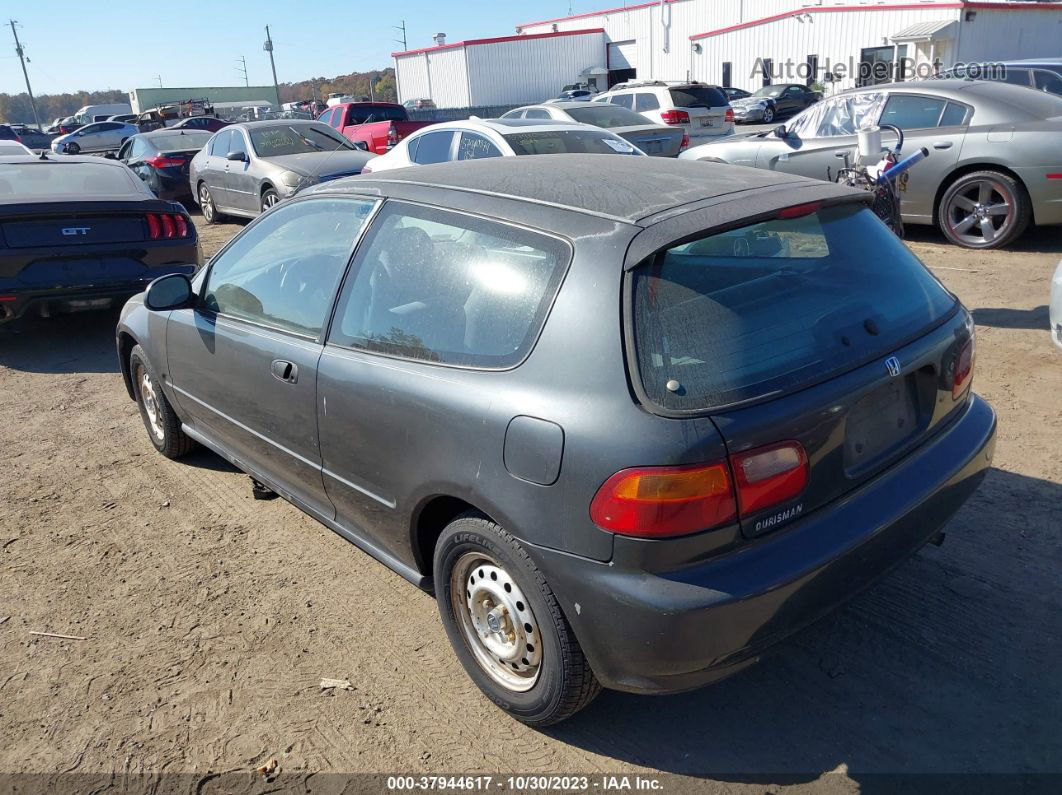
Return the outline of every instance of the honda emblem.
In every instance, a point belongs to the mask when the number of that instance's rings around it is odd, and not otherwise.
[[[886,359],[885,365],[891,377],[895,377],[899,376],[901,371],[901,364],[898,358],[893,356]]]

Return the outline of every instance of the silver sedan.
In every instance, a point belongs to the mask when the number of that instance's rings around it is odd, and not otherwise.
[[[672,127],[656,123],[646,117],[631,110],[613,104],[555,100],[545,104],[517,108],[503,115],[503,119],[520,118],[578,122],[606,129],[623,138],[647,154],[653,156],[675,157],[688,143],[688,136],[681,127]]]
[[[189,170],[190,186],[207,223],[215,223],[221,215],[255,216],[310,185],[360,173],[365,164],[375,156],[361,149],[327,125],[316,121],[285,120],[250,122],[231,125],[219,130],[193,158]]]
[[[905,130],[905,155],[925,146],[930,156],[900,178],[903,218],[906,223],[937,225],[949,240],[963,247],[981,249],[998,248],[1015,240],[1029,225],[1062,225],[1062,98],[1010,84],[957,80],[936,80],[871,86],[844,92],[817,104],[772,131],[737,136],[689,149],[681,158],[733,163],[829,180],[843,164],[839,157],[856,149],[858,130],[878,124],[890,124]]]

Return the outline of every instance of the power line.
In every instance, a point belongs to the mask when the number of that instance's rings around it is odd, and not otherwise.
[[[249,87],[249,82],[245,56],[241,56],[237,60],[237,71],[242,73],[245,83],[245,87]]]
[[[29,97],[35,123],[38,129],[43,129],[40,121],[34,96],[33,95],[26,66],[26,59],[24,56],[24,51],[18,37],[16,27],[17,21],[12,18],[9,22],[14,38],[16,46],[16,53],[20,60],[26,84],[27,92]]]

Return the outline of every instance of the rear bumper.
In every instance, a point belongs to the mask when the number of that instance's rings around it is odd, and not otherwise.
[[[847,601],[925,545],[977,488],[991,462],[996,432],[995,414],[986,402],[975,395],[961,416],[943,432],[898,465],[831,506],[819,510],[789,528],[724,557],[663,574],[628,570],[553,551],[534,549],[534,554],[565,608],[565,612],[599,680],[608,688],[643,693],[680,692],[721,679],[756,661],[769,648]]]
[[[159,277],[173,273],[194,274],[198,268],[198,263],[194,256],[199,253],[196,245],[189,256],[190,264],[164,264],[146,267],[137,276],[111,280],[101,279],[87,282],[47,284],[20,284],[15,280],[0,280],[0,325],[13,321],[30,313],[48,315],[68,312],[110,308],[119,306],[131,296],[143,291],[150,282]]]

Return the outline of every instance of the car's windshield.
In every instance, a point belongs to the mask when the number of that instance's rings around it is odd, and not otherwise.
[[[650,124],[649,120],[644,116],[622,107],[609,104],[575,108],[564,108],[565,112],[575,121],[599,127],[606,128],[621,127]]]
[[[550,130],[507,134],[504,137],[517,155],[582,153],[639,155],[644,154],[625,140],[609,133],[586,130]]]
[[[321,124],[293,125],[278,124],[260,127],[252,127],[248,130],[254,150],[259,157],[269,157],[356,148],[349,140],[338,135],[325,125]]]
[[[35,161],[27,163],[0,163],[0,195],[14,193],[16,189],[19,195],[39,196],[76,194],[107,195],[130,194],[138,189],[126,168],[110,165],[76,162]]]
[[[667,409],[700,410],[787,392],[889,351],[942,320],[955,307],[955,299],[884,225],[862,204],[827,208],[797,218],[780,218],[674,245],[635,269],[632,278],[634,340],[640,378],[649,398]]]
[[[151,142],[159,151],[171,151],[195,149],[202,148],[213,135],[209,132],[190,129],[180,132],[152,137]]]
[[[762,87],[752,94],[752,96],[759,97],[776,97],[780,95],[784,89],[784,86],[771,85]]]

